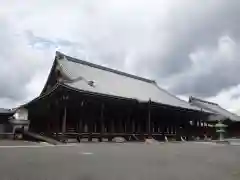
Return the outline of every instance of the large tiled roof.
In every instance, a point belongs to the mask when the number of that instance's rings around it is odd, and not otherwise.
[[[154,102],[166,105],[187,109],[201,111],[201,108],[196,107],[191,105],[187,102],[182,100],[159,87],[155,81],[129,74],[105,67],[77,59],[63,54],[57,51],[56,56],[57,63],[63,77],[62,83],[67,86],[76,89],[83,91],[100,94],[120,97],[132,99],[135,99],[142,102],[147,102],[150,100]]]
[[[189,99],[189,101],[191,104],[203,109],[213,112],[215,114],[214,116],[210,116],[211,119],[209,120],[220,120],[229,119],[235,121],[240,121],[240,117],[235,114],[228,111],[217,104],[215,103],[210,102],[197,98],[191,96]]]

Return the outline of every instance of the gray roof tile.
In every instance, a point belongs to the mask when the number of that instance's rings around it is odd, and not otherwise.
[[[58,60],[59,65],[61,70],[65,77],[64,84],[76,89],[103,94],[133,99],[146,102],[150,99],[154,102],[162,104],[186,109],[195,110],[201,111],[201,109],[195,106],[190,105],[189,103],[180,99],[164,90],[157,85],[155,81],[122,72],[105,67],[94,64],[74,58],[65,55],[61,53],[57,52]]]

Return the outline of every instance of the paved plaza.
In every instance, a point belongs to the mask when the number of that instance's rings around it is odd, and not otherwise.
[[[187,143],[171,143],[153,144],[131,143],[115,144],[117,143],[82,143],[77,145],[59,146],[48,146],[44,144],[37,145],[25,142],[24,146],[18,145],[15,147],[8,145],[0,147],[0,172],[1,180],[51,180],[55,179],[62,180],[153,180],[230,180],[240,180],[240,146],[224,145],[219,144],[186,142]]]

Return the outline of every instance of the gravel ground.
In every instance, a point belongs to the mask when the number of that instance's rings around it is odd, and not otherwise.
[[[83,143],[78,145],[68,146],[36,146],[35,149],[33,144],[28,147],[4,148],[0,148],[0,180],[51,180],[55,179],[60,180],[147,180],[213,180],[240,180],[240,146],[223,145],[219,144],[186,142],[187,143],[144,144],[138,143],[125,143],[121,144],[107,143]]]

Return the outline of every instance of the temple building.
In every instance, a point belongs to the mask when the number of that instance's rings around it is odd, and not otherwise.
[[[202,138],[208,136],[212,137],[216,136],[214,125],[220,121],[227,125],[227,137],[240,137],[240,117],[224,109],[217,104],[193,97],[189,97],[189,102],[182,100],[163,89],[153,80],[148,79],[105,67],[71,57],[59,52],[56,52],[55,58],[46,83],[40,95],[31,101],[14,109],[0,109],[0,134],[13,134],[16,129],[21,129],[26,133],[33,133],[29,135],[33,136],[37,134],[37,138],[46,137],[54,139],[58,141],[64,141],[70,138],[74,138],[80,142],[82,138],[86,138],[90,141],[94,138],[101,140],[106,139],[111,140],[116,137],[123,137],[127,140],[143,140],[147,138],[153,138],[159,140],[173,139],[176,140]]]
[[[180,137],[190,138],[196,136],[201,132],[196,129],[206,129],[204,123],[213,112],[205,110],[180,99],[159,87],[155,81],[98,65],[71,57],[57,51],[54,61],[46,83],[39,97],[20,107],[28,110],[28,119],[30,120],[29,131],[58,139],[71,138],[75,138],[79,140],[86,137],[90,141],[94,138],[98,138],[100,142],[104,138],[110,139],[120,136],[128,140],[141,140],[149,137],[161,140],[165,138],[180,139]]]

